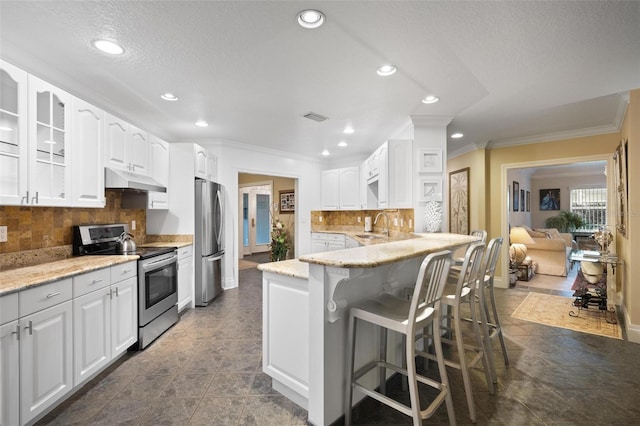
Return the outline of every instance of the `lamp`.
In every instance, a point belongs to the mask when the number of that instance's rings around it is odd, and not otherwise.
[[[524,227],[512,227],[510,233],[510,243],[509,254],[512,265],[516,266],[521,264],[526,259],[527,253],[527,248],[525,244],[535,244],[535,242]]]

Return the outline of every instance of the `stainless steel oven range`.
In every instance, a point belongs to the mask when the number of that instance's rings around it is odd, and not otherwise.
[[[177,247],[136,247],[135,250],[125,253],[138,255],[138,343],[131,348],[138,349],[143,349],[178,321],[177,296]],[[73,254],[78,256],[85,255],[123,255],[122,250],[123,245],[117,243],[129,233],[129,228],[127,224],[108,224],[106,225],[82,225],[73,227]]]

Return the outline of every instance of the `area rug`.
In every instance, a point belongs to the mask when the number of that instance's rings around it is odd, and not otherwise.
[[[611,324],[606,322],[606,313],[595,308],[584,309],[580,311],[573,304],[574,298],[539,293],[529,292],[526,298],[513,313],[512,317],[540,324],[613,338],[622,339],[622,332],[619,324]],[[580,316],[573,317],[568,314],[572,311]]]
[[[258,265],[258,263],[250,261],[245,261],[247,260],[240,259],[239,262],[239,270],[254,268]]]

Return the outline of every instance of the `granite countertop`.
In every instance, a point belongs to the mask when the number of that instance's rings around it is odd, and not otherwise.
[[[257,267],[260,271],[279,274],[296,278],[300,278],[306,280],[308,279],[308,271],[309,267],[308,263],[301,262],[297,259],[292,259],[283,261],[259,264]]]
[[[139,256],[135,255],[126,255],[118,256],[110,255],[108,256],[89,256],[75,257],[48,263],[0,272],[0,296],[73,276],[118,264],[138,260]]]
[[[344,268],[369,268],[429,254],[436,251],[448,249],[454,249],[479,240],[475,237],[466,235],[445,233],[428,233],[422,234],[414,233],[410,239],[390,241],[382,241],[373,245],[306,255],[299,258],[301,262]]]

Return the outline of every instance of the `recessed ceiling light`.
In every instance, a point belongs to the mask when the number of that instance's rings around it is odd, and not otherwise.
[[[325,15],[321,12],[317,10],[311,9],[300,11],[297,17],[299,23],[302,27],[310,29],[318,28],[323,24],[325,19]]]
[[[329,156],[330,154],[330,152],[326,149],[325,148],[322,152],[322,155],[325,156]]]
[[[199,121],[195,122],[195,125],[199,127],[208,127],[208,123],[204,120],[197,120]]]
[[[457,133],[453,133],[451,136],[451,138],[456,139],[462,138],[464,136],[463,133],[459,133],[459,132]]]
[[[165,93],[161,95],[161,98],[168,101],[177,101],[178,99],[178,97],[171,93]]]
[[[344,141],[340,141],[338,144],[339,147],[343,148],[349,145]]]
[[[120,55],[124,53],[124,48],[114,42],[106,40],[95,40],[93,43],[94,47],[106,53],[113,55]]]
[[[397,69],[394,65],[383,65],[377,69],[377,74],[381,76],[389,76],[395,73]]]
[[[343,132],[346,134],[352,134],[354,133],[354,129],[352,127],[349,126],[345,127],[345,128]]]
[[[436,96],[432,95],[428,95],[421,101],[426,104],[430,104],[435,103],[439,101],[439,98]]]

